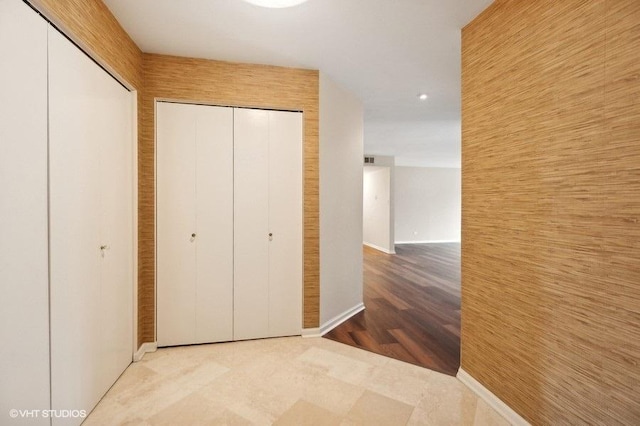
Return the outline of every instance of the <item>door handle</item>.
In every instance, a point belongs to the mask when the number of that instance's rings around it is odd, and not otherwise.
[[[105,255],[105,251],[109,249],[109,246],[107,245],[101,245],[100,248],[101,256],[104,257]]]
[[[271,233],[268,234],[269,238],[269,241],[272,241],[273,239],[273,234]]]
[[[191,242],[195,241],[197,235],[195,234],[197,233],[192,233],[190,239]]]

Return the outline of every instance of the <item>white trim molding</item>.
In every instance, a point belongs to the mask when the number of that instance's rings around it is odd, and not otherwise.
[[[302,337],[321,337],[341,324],[347,320],[365,309],[364,303],[360,303],[355,306],[336,316],[322,325],[321,327],[317,328],[307,328],[302,330]]]
[[[447,243],[461,243],[461,241],[459,240],[425,240],[421,241],[396,241],[395,244],[428,244]]]
[[[133,266],[133,296],[132,303],[133,309],[132,340],[133,348],[138,348],[138,276],[139,271],[138,264],[138,220],[139,202],[138,185],[139,181],[138,166],[138,143],[137,139],[138,131],[138,106],[137,99],[138,91],[134,89],[131,93],[132,99],[132,162],[133,186],[132,190],[133,200],[132,218],[133,228],[133,248],[132,252]]]
[[[304,338],[311,338],[322,337],[321,331],[320,333],[321,328],[317,327],[318,328],[304,328],[302,331],[301,336]]]
[[[363,242],[363,244],[367,246],[376,250],[381,251],[388,254],[396,254],[396,252],[395,251],[391,251],[387,249],[381,247],[367,242]]]
[[[133,362],[137,362],[141,360],[143,360],[142,359],[146,353],[155,352],[157,349],[157,342],[146,342],[148,343],[143,343],[138,350],[134,353],[133,358]]]
[[[499,398],[485,387],[467,372],[460,368],[456,377],[479,397],[487,403],[492,408],[506,419],[511,425],[518,426],[532,426],[528,422]]]

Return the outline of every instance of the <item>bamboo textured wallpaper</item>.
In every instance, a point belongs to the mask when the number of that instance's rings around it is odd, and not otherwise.
[[[139,174],[141,182],[140,205],[140,266],[139,300],[140,304],[139,327],[141,341],[154,341],[155,307],[154,276],[155,264],[154,185],[153,176],[155,128],[155,99],[163,99],[220,105],[265,108],[303,111],[304,143],[304,295],[303,318],[305,328],[319,327],[319,135],[318,131],[319,85],[319,71],[235,63],[149,54],[144,54],[144,81],[142,131],[142,138],[140,142],[141,167]]]
[[[83,49],[91,53],[94,58],[109,70],[123,79],[136,90],[139,90],[142,84],[142,53],[104,3],[100,0],[29,0],[30,3]]]
[[[533,424],[640,424],[640,2],[636,0],[498,0],[462,31],[462,156],[463,196],[462,237],[462,368]]]

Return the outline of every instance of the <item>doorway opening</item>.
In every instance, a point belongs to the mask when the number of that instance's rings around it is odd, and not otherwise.
[[[326,334],[327,338],[447,374],[456,376],[460,363],[460,226],[461,206],[460,169],[437,169],[393,166],[393,157],[379,159],[375,156],[375,165],[365,165],[363,173],[363,298],[366,309]]]

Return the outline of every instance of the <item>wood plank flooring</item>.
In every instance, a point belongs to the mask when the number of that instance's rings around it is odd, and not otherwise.
[[[436,244],[424,244],[396,245],[396,255],[389,255],[364,246],[364,302],[366,309],[328,333],[324,337],[353,346],[455,376],[459,367],[460,357],[460,243],[440,243]]]

